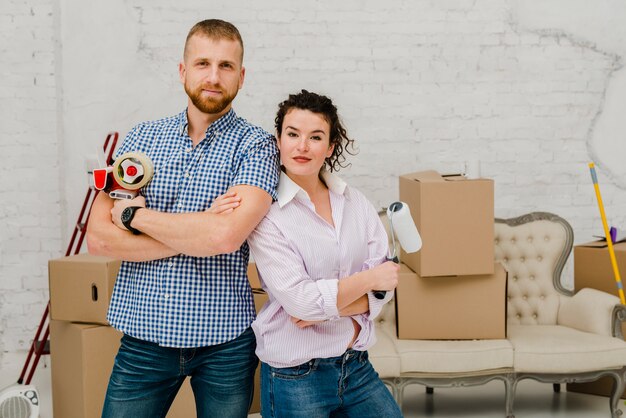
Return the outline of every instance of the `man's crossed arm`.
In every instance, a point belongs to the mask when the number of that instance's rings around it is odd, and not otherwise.
[[[228,213],[216,214],[208,211],[191,213],[167,213],[146,209],[137,210],[132,222],[132,227],[142,232],[139,236],[115,225],[121,225],[120,214],[126,206],[143,206],[143,198],[115,202],[104,193],[100,193],[93,204],[88,224],[87,235],[89,253],[130,261],[146,261],[164,258],[182,253],[192,256],[208,256],[233,252],[239,248],[268,211],[272,201],[271,195],[259,188],[246,185],[238,185],[230,188],[241,199],[237,209]]]

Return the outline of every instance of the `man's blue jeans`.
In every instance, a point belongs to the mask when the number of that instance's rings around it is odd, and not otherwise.
[[[258,360],[254,353],[256,342],[252,329],[248,329],[234,340],[215,346],[185,349],[164,347],[124,335],[117,355],[107,391],[102,418],[164,418],[186,376],[191,376],[191,384],[194,394],[198,418],[220,417],[237,418],[247,417],[253,394],[253,379]]]
[[[359,418],[401,418],[402,414],[391,394],[379,378],[368,359],[367,352],[349,350],[341,356],[325,359],[315,359],[298,366],[287,368],[274,368],[265,363],[261,363],[261,408],[263,418],[330,418],[348,417]]]

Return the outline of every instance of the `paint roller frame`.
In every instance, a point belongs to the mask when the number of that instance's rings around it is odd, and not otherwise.
[[[393,224],[393,214],[400,211],[404,207],[409,208],[407,204],[399,201],[395,201],[389,206],[387,210],[388,219],[389,219],[392,242],[392,252],[391,256],[387,256],[387,261],[392,261],[398,265],[399,261],[396,250],[397,248],[395,233],[395,230]],[[378,299],[384,299],[387,291],[375,290],[373,292],[374,296]],[[416,227],[415,231],[417,234],[418,241],[417,248],[413,251],[409,251],[412,252],[417,251],[421,248],[422,242]]]

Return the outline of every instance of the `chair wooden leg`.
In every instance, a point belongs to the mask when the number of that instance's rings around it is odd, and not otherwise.
[[[561,384],[555,383],[553,385],[553,389],[554,393],[560,393],[561,389]]]
[[[518,382],[515,378],[513,374],[507,375],[504,381],[505,387],[505,400],[506,418],[515,418],[513,411],[514,403],[516,388]]]
[[[433,394],[434,392],[434,388],[426,386],[426,393],[429,394]]]

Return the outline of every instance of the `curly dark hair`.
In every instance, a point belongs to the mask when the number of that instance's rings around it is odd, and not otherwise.
[[[326,167],[332,172],[350,166],[349,162],[344,165],[346,159],[344,155],[344,151],[351,155],[355,155],[354,144],[354,140],[348,138],[346,130],[343,126],[338,114],[337,109],[330,98],[303,89],[300,93],[288,95],[288,99],[279,104],[278,110],[275,120],[275,127],[277,131],[277,135],[280,137],[282,131],[284,118],[288,111],[294,108],[303,110],[307,110],[323,116],[330,126],[330,134],[329,132],[330,145],[334,145],[334,149],[330,157],[326,158],[323,168]]]

